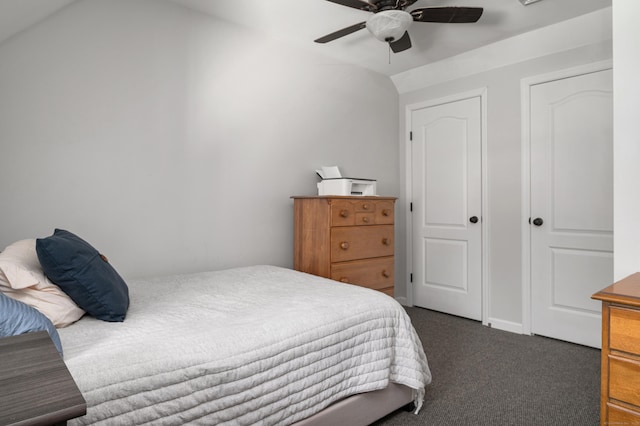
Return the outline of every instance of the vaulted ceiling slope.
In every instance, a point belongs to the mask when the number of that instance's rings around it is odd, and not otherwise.
[[[0,43],[23,30],[37,23],[76,0],[0,0]]]
[[[482,7],[485,11],[479,21],[472,24],[413,23],[409,29],[412,42],[412,48],[396,54],[390,52],[387,44],[377,40],[365,29],[325,44],[314,43],[313,40],[340,29],[366,20],[370,13],[341,5],[327,0],[235,0],[229,3],[216,0],[153,0],[158,1],[170,1],[189,8],[254,30],[257,36],[267,36],[312,50],[341,62],[351,63],[390,76],[472,50],[482,46],[611,6],[612,0],[545,0],[524,6],[517,0],[418,0],[406,10],[428,7],[454,6]],[[1,0],[0,5],[0,43],[13,35],[45,18],[51,14],[77,0]]]

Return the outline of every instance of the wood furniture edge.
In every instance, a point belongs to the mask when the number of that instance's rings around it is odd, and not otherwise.
[[[618,304],[622,304],[635,307],[640,307],[640,272],[628,276],[603,289],[592,295],[592,299],[599,300],[606,302]]]
[[[291,196],[290,199],[353,199],[376,200],[397,200],[399,197],[383,196],[360,196],[356,195],[352,196],[334,195],[314,196],[308,195],[310,196]]]
[[[56,424],[86,414],[86,402],[73,378],[46,331],[40,331],[2,338],[3,368],[9,368],[5,373],[0,374],[4,389],[0,394],[4,404],[13,403],[11,411],[0,413],[0,423],[12,425]],[[60,391],[65,395],[48,394],[51,391]],[[17,360],[20,365],[13,365]]]
[[[601,361],[601,384],[600,407],[600,421],[601,425],[609,424],[610,418],[609,406],[611,404],[609,400],[609,372],[611,348],[610,347],[610,317],[611,307],[634,308],[640,308],[640,271],[626,277],[616,282],[594,294],[590,298],[602,301],[602,338]]]
[[[602,306],[602,338],[601,361],[601,376],[600,409],[600,420],[601,424],[605,424],[608,418],[609,388],[609,361],[608,357],[609,349],[609,333],[610,327],[609,322],[609,303],[603,301]]]
[[[298,270],[307,271],[326,278],[330,278],[330,224],[331,220],[330,211],[327,209],[318,208],[325,201],[316,197],[316,201],[313,201],[311,206],[309,203],[298,203],[294,202],[294,269]],[[302,248],[307,241],[313,241],[319,249],[312,254]],[[324,226],[312,226],[318,223],[324,223]]]

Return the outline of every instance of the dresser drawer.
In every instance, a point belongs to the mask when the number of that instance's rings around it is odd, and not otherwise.
[[[608,415],[607,424],[612,425],[636,425],[640,424],[640,412],[635,411],[612,403],[607,403],[607,407]]]
[[[640,311],[636,310],[623,308],[615,306],[610,306],[610,342],[609,340],[610,349],[617,350],[640,355]]]
[[[640,406],[640,392],[637,391],[640,389],[640,362],[622,357],[611,355],[609,357],[609,394],[610,398],[638,406]]]
[[[376,209],[377,201],[373,200],[357,200],[359,201],[355,201],[355,208],[357,212],[375,212]]]
[[[388,296],[393,297],[394,297],[394,287],[389,287],[391,288],[387,288],[379,290],[381,292],[388,295]]]
[[[351,261],[347,262],[332,264],[331,269],[331,278],[335,280],[347,283],[359,285],[377,290],[394,286],[394,257],[387,257],[381,258]]]
[[[334,200],[331,204],[331,226],[375,225],[394,224],[394,202],[385,200],[363,200],[359,201],[345,200]]]
[[[344,261],[377,257],[392,256],[394,253],[394,230],[393,225],[376,225],[374,226],[337,227],[331,229],[330,245],[331,247],[331,263]]]
[[[351,201],[347,200],[333,200],[331,203],[331,226],[352,226],[356,224],[355,208],[355,204]]]
[[[375,201],[365,200],[364,201],[356,202],[355,208],[356,214],[356,225],[375,224],[381,225],[382,224],[394,224],[394,203],[386,200]]]
[[[375,224],[394,224],[394,203],[389,201],[379,201],[376,203],[375,220]]]
[[[355,214],[355,224],[358,225],[371,225],[376,224],[376,220],[375,213],[371,212],[359,212]]]

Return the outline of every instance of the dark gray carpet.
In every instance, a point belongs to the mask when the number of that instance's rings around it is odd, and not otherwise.
[[[406,308],[424,346],[434,380],[427,388],[424,406],[419,414],[398,411],[375,423],[376,426],[415,425],[518,425],[539,425],[586,426],[599,424],[600,350],[538,336],[523,336],[486,327],[477,322],[420,308]]]

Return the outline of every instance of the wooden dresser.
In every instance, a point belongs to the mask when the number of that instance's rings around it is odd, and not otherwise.
[[[592,298],[602,301],[602,356],[601,379],[601,425],[607,425],[640,424],[640,273],[636,273],[594,294]]]
[[[294,269],[343,282],[362,286],[378,290],[392,296],[394,291],[394,209],[396,197],[371,197],[322,196],[318,197],[293,197],[294,203]]]

